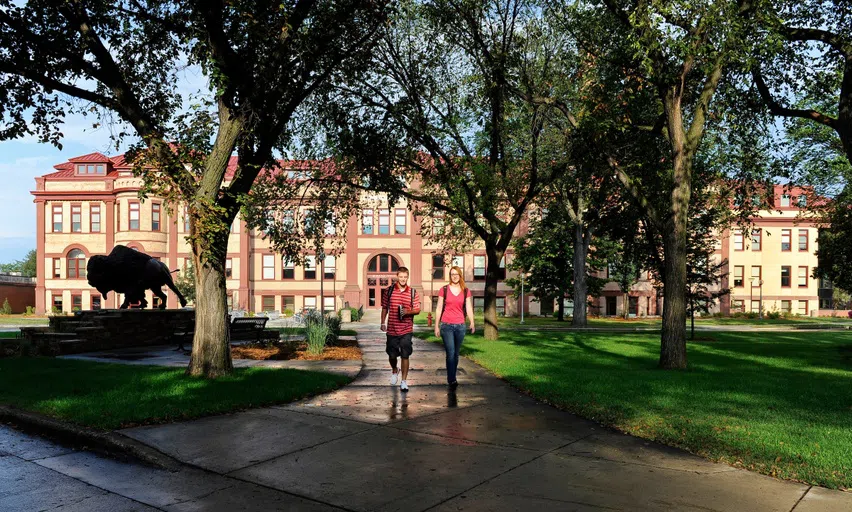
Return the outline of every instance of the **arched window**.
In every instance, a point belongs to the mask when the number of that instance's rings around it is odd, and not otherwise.
[[[86,278],[86,257],[83,251],[79,249],[74,249],[67,254],[67,278],[71,279],[82,278]]]
[[[374,257],[369,263],[368,268],[368,272],[397,272],[399,265],[395,258],[387,254],[381,254]]]

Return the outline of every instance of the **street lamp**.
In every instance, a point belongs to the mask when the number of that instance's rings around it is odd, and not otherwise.
[[[521,313],[521,318],[520,323],[524,325],[524,303],[525,305],[524,296],[524,273],[522,269],[521,276],[521,301],[520,305]]]
[[[763,312],[762,290],[763,280],[755,277],[750,278],[751,283],[750,292],[750,301],[753,302],[753,290],[755,281],[757,281],[759,288],[759,319],[762,320],[763,318],[762,310]]]

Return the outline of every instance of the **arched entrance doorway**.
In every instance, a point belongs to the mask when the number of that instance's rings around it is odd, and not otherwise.
[[[388,254],[379,254],[372,258],[369,262],[367,269],[366,280],[367,300],[366,305],[367,309],[381,309],[381,291],[391,285],[394,281],[396,273],[399,267],[399,262],[392,256]]]

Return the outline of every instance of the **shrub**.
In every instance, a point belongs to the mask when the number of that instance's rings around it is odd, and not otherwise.
[[[342,320],[336,315],[326,315],[324,318],[325,323],[329,330],[328,338],[327,343],[334,346],[337,342],[340,335]]]
[[[771,311],[767,313],[767,318],[771,320],[776,320],[780,318],[781,317],[781,313],[777,311]]]
[[[0,306],[0,313],[4,314],[5,315],[11,315],[12,313],[12,309],[10,304],[8,298],[6,298],[3,304],[1,308]]]
[[[35,314],[35,310],[33,306],[26,306],[26,310],[24,314],[26,316],[31,316]]]
[[[327,324],[321,320],[319,321],[311,321],[306,323],[306,333],[307,349],[309,353],[317,355],[322,353],[328,339],[330,330]]]
[[[286,307],[281,313],[283,317],[291,317],[295,314],[294,313],[293,309],[287,308]]]
[[[361,312],[358,308],[350,307],[348,308],[351,314],[351,321],[354,322],[360,321],[361,317]]]

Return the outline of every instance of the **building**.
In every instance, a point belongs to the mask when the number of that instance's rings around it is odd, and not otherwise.
[[[484,306],[485,251],[476,251],[446,259],[420,235],[420,221],[412,216],[405,203],[390,206],[376,195],[360,216],[352,216],[346,225],[346,252],[338,257],[327,256],[322,263],[309,255],[305,266],[294,266],[271,250],[268,243],[238,219],[232,227],[226,259],[228,301],[232,308],[256,311],[296,311],[305,308],[335,309],[346,305],[368,309],[380,309],[381,291],[391,283],[399,266],[410,268],[412,285],[425,297],[424,307],[434,307],[441,286],[446,283],[448,265],[458,265],[464,269],[466,280],[473,292],[475,307]],[[155,198],[140,202],[138,195],[143,180],[134,176],[122,156],[112,158],[93,152],[55,166],[55,172],[36,178],[37,234],[38,279],[36,287],[36,310],[40,313],[53,310],[69,312],[76,309],[116,308],[123,299],[112,295],[105,299],[86,283],[86,263],[92,255],[107,254],[116,243],[135,248],[163,261],[172,269],[180,269],[192,256],[185,238],[189,231],[188,220],[180,206],[170,216],[163,201]],[[509,297],[511,290],[502,282],[498,286],[497,313],[512,315],[518,311],[518,301]],[[538,305],[526,298],[527,312],[537,313]],[[233,157],[226,178],[230,179],[237,165]],[[177,303],[176,298],[168,291],[168,305],[173,308]],[[155,299],[148,291],[148,303],[157,304]]]
[[[319,262],[311,255],[304,266],[294,266],[270,249],[269,244],[239,219],[233,225],[226,258],[228,300],[231,308],[255,311],[296,311],[305,308],[335,309],[348,306],[380,309],[380,291],[390,285],[399,265],[410,268],[412,285],[423,294],[426,308],[433,308],[450,264],[462,267],[474,297],[475,308],[484,306],[485,251],[477,250],[445,259],[437,248],[419,235],[421,225],[404,204],[390,205],[374,194],[360,213],[347,220],[345,253]],[[165,262],[172,269],[181,269],[192,254],[185,238],[189,231],[188,220],[180,206],[170,215],[164,201],[154,198],[141,202],[137,195],[142,184],[121,156],[111,158],[96,152],[55,165],[55,171],[36,180],[38,276],[35,293],[36,311],[115,308],[123,299],[114,295],[104,299],[86,283],[86,263],[93,254],[106,254],[118,243],[144,252]],[[737,230],[721,234],[716,254],[729,262],[729,274],[722,286],[730,286],[732,294],[721,301],[720,312],[759,311],[762,296],[763,310],[813,315],[820,308],[818,283],[810,277],[816,262],[816,224],[797,220],[804,194],[789,195],[778,186],[775,195],[775,209],[755,219],[755,231],[747,237]],[[590,314],[621,315],[626,305],[631,316],[654,316],[662,312],[662,297],[646,272],[625,297],[614,283],[608,283],[600,297],[593,298]],[[497,308],[499,314],[516,315],[521,305],[501,279],[498,288]],[[550,314],[554,307],[524,298],[527,314]],[[225,181],[232,176],[237,163],[233,157]],[[178,302],[168,291],[170,308]],[[157,304],[149,292],[148,303]]]

